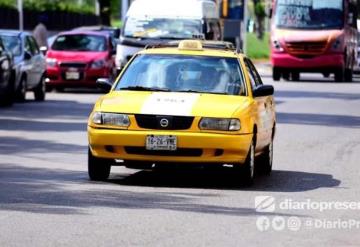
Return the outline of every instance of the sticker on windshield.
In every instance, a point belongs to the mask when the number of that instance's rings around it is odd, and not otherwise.
[[[154,92],[156,93],[152,93],[144,103],[142,107],[141,113],[144,114],[166,115],[187,116],[191,116],[194,105],[197,101],[199,96],[198,94],[182,93],[158,93]]]

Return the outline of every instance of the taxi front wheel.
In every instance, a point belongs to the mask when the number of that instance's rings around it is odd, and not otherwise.
[[[110,174],[112,160],[100,158],[98,158],[92,155],[90,148],[88,150],[88,173],[90,180],[97,181],[103,181],[107,180]]]
[[[250,186],[252,185],[254,181],[255,171],[255,146],[254,141],[252,141],[250,147],[245,163],[240,167],[238,167],[242,181],[243,182],[245,186]]]

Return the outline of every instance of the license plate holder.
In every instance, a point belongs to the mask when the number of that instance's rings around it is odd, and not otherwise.
[[[175,151],[177,148],[177,137],[172,135],[148,135],[146,138],[146,149],[149,150],[172,151]]]
[[[76,71],[67,71],[65,74],[65,78],[68,80],[79,80],[80,78],[80,73]]]

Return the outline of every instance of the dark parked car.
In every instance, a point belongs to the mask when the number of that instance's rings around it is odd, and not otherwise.
[[[15,76],[15,92],[17,100],[24,101],[27,91],[34,91],[35,100],[42,101],[45,99],[45,85],[46,61],[44,56],[41,52],[33,36],[27,32],[17,31],[0,30],[0,37],[3,41],[5,49],[12,53],[14,61],[13,69]]]
[[[14,100],[14,91],[15,91],[12,74],[12,57],[10,53],[6,51],[6,50],[0,37],[0,105],[3,106],[8,106],[12,104]]]

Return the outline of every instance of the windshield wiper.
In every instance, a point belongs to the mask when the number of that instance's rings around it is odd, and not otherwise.
[[[135,86],[130,86],[128,87],[123,87],[119,88],[119,90],[123,90],[138,91],[159,91],[168,92],[171,90],[166,88],[152,87]]]
[[[176,92],[180,92],[193,93],[197,93],[210,94],[214,94],[227,95],[227,93],[223,92],[225,93],[217,92],[207,92],[203,91],[191,90],[181,90],[177,91],[173,91]]]

